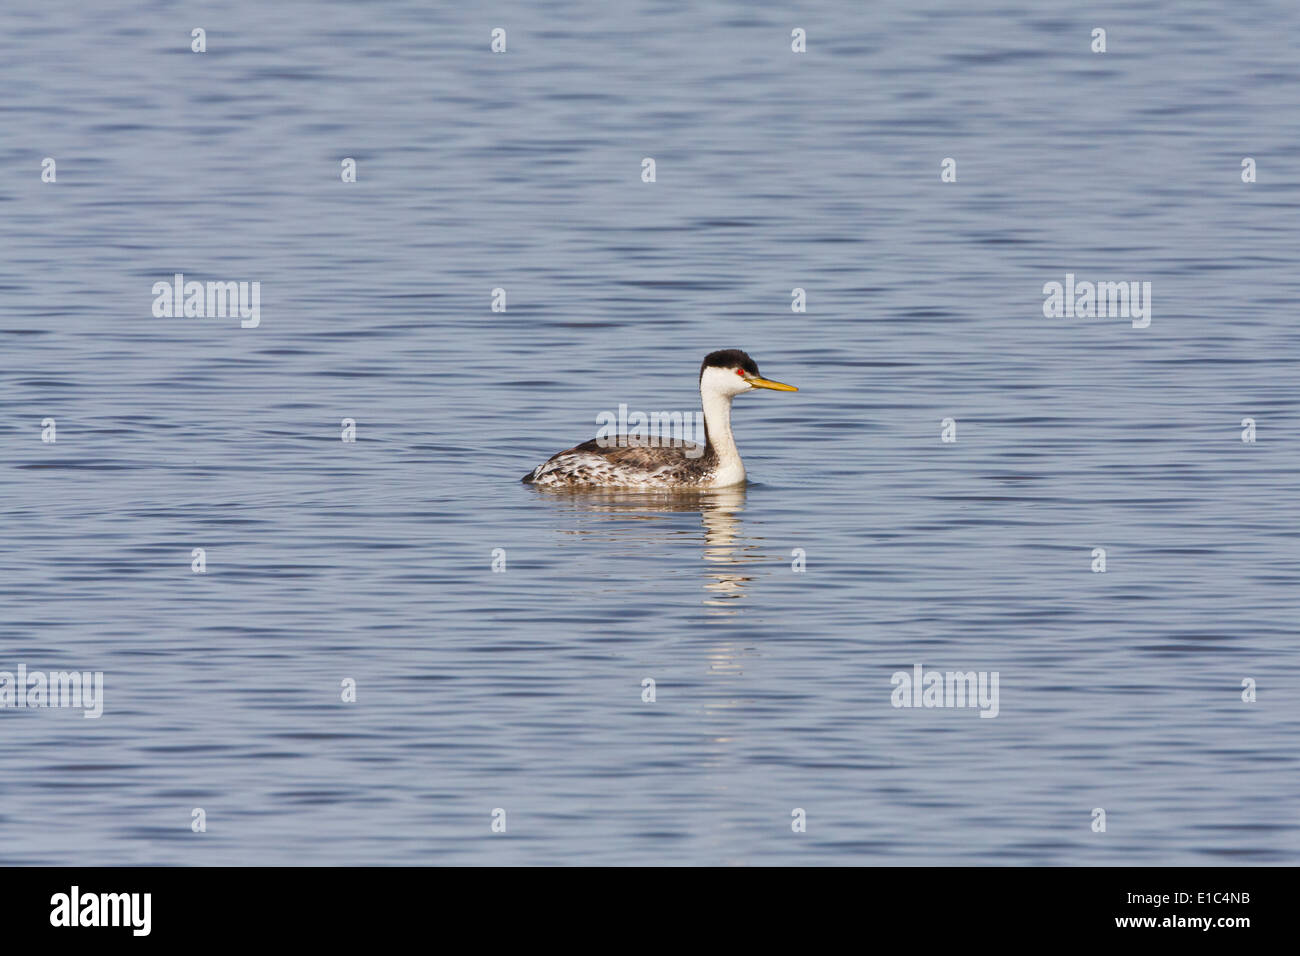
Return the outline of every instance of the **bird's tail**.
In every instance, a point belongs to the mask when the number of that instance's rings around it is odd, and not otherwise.
[[[536,470],[534,470],[524,475],[520,480],[524,483],[533,483],[535,478]]]

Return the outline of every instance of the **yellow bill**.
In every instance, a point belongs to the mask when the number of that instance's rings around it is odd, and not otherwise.
[[[745,380],[753,387],[770,389],[780,391],[799,391],[796,386],[790,385],[760,377],[754,376],[747,376]]]

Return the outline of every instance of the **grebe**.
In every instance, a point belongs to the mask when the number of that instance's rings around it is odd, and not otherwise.
[[[725,487],[739,484],[745,481],[745,470],[732,435],[730,417],[732,398],[756,388],[797,392],[797,387],[762,378],[754,361],[742,350],[729,349],[712,352],[702,362],[699,382],[705,426],[705,447],[687,442],[664,443],[665,439],[649,439],[637,436],[620,436],[610,439],[593,439],[558,453],[522,478],[523,482],[548,487],[576,489],[595,488],[690,489]]]

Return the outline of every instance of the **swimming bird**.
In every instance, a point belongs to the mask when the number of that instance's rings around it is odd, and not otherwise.
[[[704,445],[661,438],[622,435],[593,439],[556,454],[522,478],[523,482],[545,487],[576,489],[595,488],[692,489],[733,486],[745,481],[746,474],[732,434],[730,416],[733,397],[758,388],[782,391],[798,391],[794,386],[763,378],[751,356],[736,348],[710,352],[701,365],[699,383],[705,428]]]

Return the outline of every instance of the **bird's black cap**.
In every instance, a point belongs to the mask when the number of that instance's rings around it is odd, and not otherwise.
[[[759,376],[759,371],[757,365],[745,351],[737,349],[726,349],[712,352],[706,356],[701,365],[700,374],[701,378],[706,367],[733,368],[741,368],[752,375]]]

